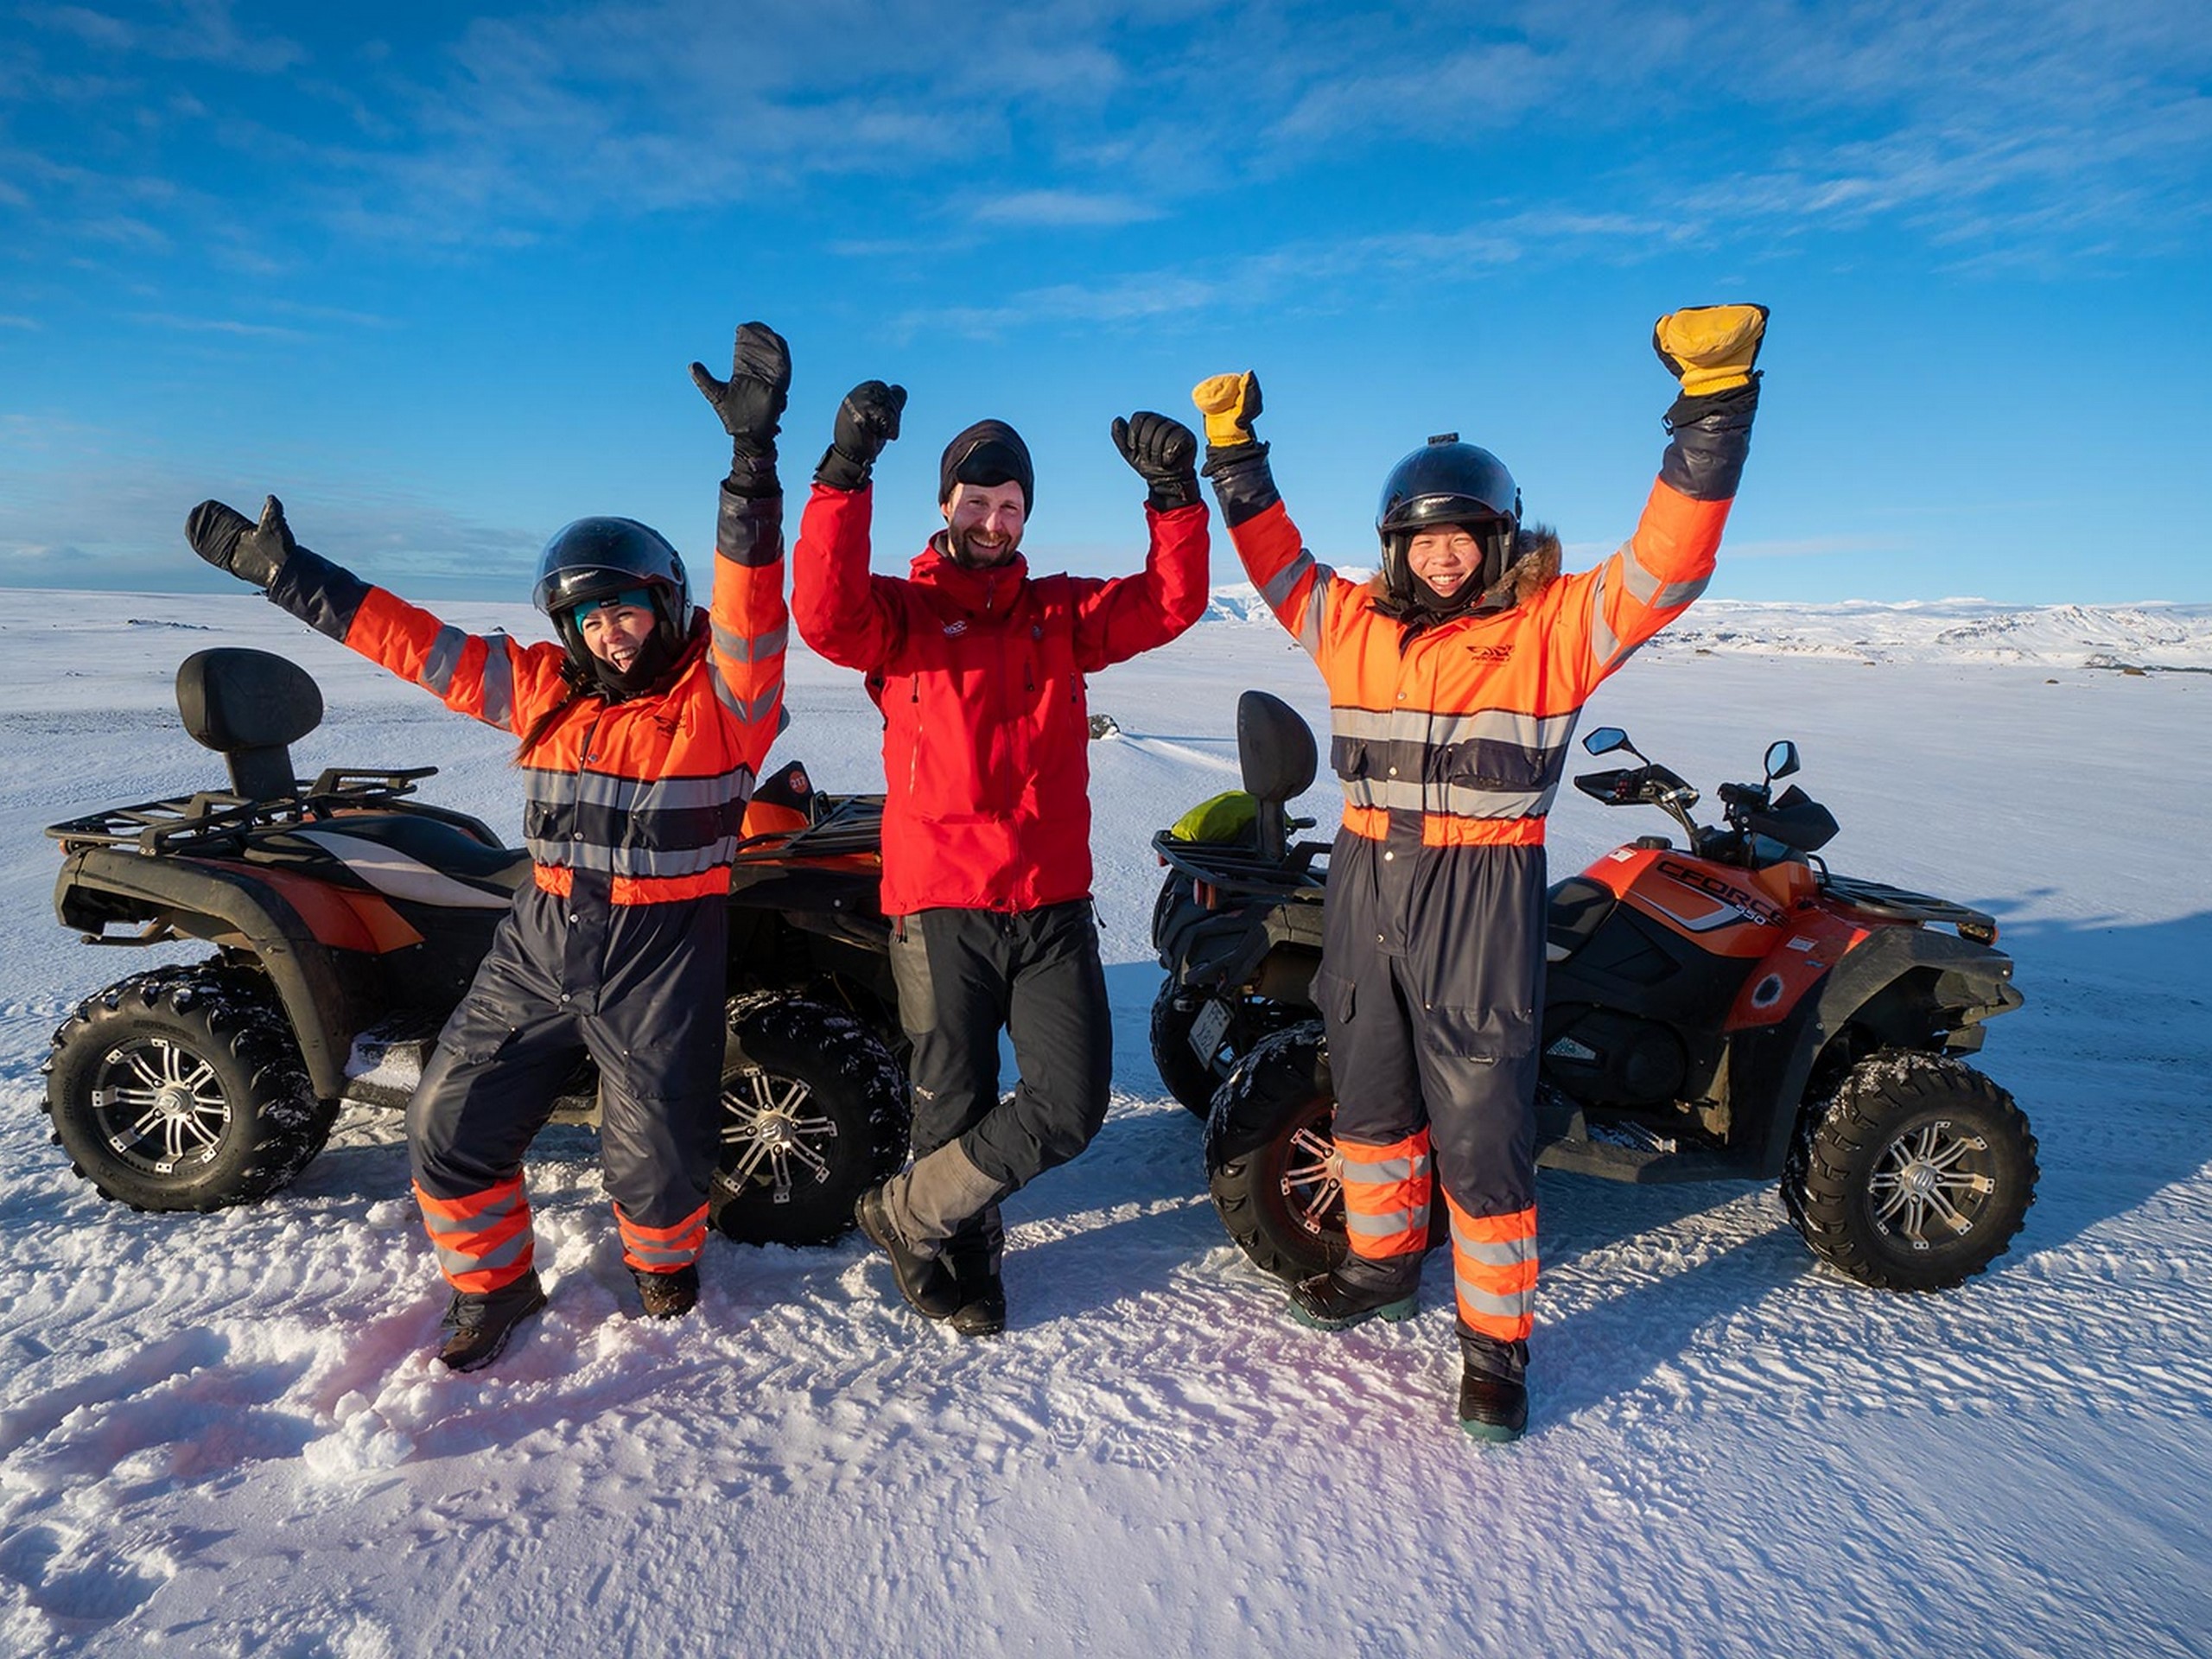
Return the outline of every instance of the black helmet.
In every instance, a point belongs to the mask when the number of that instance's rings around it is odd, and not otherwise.
[[[637,520],[615,517],[590,517],[574,521],[556,533],[541,555],[532,594],[533,603],[553,620],[573,664],[589,673],[594,661],[575,624],[575,607],[588,601],[609,599],[634,589],[644,589],[653,605],[663,644],[671,658],[680,652],[689,635],[692,618],[687,579],[681,556],[661,535]]]
[[[1424,447],[1406,455],[1393,467],[1383,486],[1376,525],[1381,540],[1385,588],[1402,602],[1413,597],[1413,582],[1405,559],[1408,544],[1415,531],[1436,525],[1464,525],[1475,531],[1484,545],[1484,564],[1479,581],[1467,585],[1470,601],[1492,588],[1512,561],[1522,505],[1520,493],[1508,468],[1490,451],[1459,441],[1457,433],[1432,437]]]

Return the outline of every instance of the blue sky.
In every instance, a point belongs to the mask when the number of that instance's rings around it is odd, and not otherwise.
[[[794,511],[843,390],[876,375],[911,388],[906,436],[878,472],[878,566],[900,568],[933,524],[936,454],[952,431],[988,413],[1017,423],[1038,455],[1033,562],[1112,573],[1140,556],[1141,490],[1109,447],[1109,419],[1142,406],[1189,416],[1188,387],[1211,372],[1257,368],[1284,494],[1318,553],[1348,565],[1372,557],[1374,496],[1390,462],[1432,433],[1452,429],[1498,452],[1582,563],[1627,533],[1656,464],[1670,386],[1647,346],[1652,318],[1676,303],[1758,298],[1775,308],[1762,423],[1713,593],[1749,599],[2206,600],[2212,505],[2212,10],[2173,0],[1356,5],[1284,3],[649,3],[305,6],[0,3],[0,587],[205,588],[180,525],[200,497],[284,496],[301,540],[407,594],[520,597],[543,537],[583,512],[630,513],[703,553],[726,442],[685,372],[694,356],[725,369],[734,325],[762,317],[791,338],[798,376],[783,447]]]

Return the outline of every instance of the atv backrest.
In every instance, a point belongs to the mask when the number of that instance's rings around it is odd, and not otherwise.
[[[1285,855],[1286,828],[1280,807],[1311,787],[1316,773],[1318,757],[1313,733],[1301,716],[1282,699],[1263,691],[1250,689],[1241,695],[1236,717],[1240,768],[1245,789],[1260,804],[1257,819],[1258,849],[1268,858],[1279,861]]]
[[[312,677],[292,662],[271,653],[245,648],[215,648],[194,653],[181,664],[175,677],[178,707],[185,729],[198,743],[225,755],[235,793],[247,799],[269,799],[293,793],[296,787],[288,745],[315,729],[323,715],[323,702]]]

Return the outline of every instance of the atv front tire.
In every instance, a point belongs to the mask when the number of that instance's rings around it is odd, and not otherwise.
[[[1842,1273],[1871,1287],[1911,1292],[1950,1288],[1980,1271],[2008,1248],[2033,1199],[2038,1173],[2036,1140],[2010,1095],[1974,1068],[1949,1057],[1899,1050],[1881,1052],[1856,1064],[1827,1100],[1807,1107],[1783,1170],[1783,1195],[1791,1219],[1815,1254]]]
[[[709,1202],[710,1220],[725,1235],[744,1243],[808,1244],[830,1242],[851,1227],[860,1192],[897,1171],[906,1154],[909,1122],[904,1075],[883,1043],[853,1015],[824,1004],[782,993],[732,998],[721,1089],[720,1152]]]
[[[316,1099],[279,997],[259,973],[210,961],[154,969],[126,978],[82,1003],[57,1033],[45,1067],[54,1139],[67,1151],[73,1168],[105,1198],[145,1211],[201,1211],[259,1200],[286,1186],[323,1147],[338,1108]]]
[[[1268,1035],[1242,1057],[1213,1097],[1205,1143],[1211,1198],[1230,1236],[1261,1269],[1291,1282],[1333,1268],[1347,1254],[1340,1169],[1331,1134],[1336,1103],[1320,1022],[1308,1021]]]

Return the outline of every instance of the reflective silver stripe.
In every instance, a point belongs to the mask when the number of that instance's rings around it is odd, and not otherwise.
[[[1408,1180],[1429,1174],[1430,1160],[1427,1156],[1367,1160],[1339,1145],[1338,1150],[1344,1166],[1344,1178],[1347,1182],[1374,1185]]]
[[[1427,1232],[1428,1207],[1425,1206],[1374,1217],[1346,1210],[1345,1224],[1348,1232],[1368,1237],[1385,1237],[1416,1230]]]
[[[671,1267],[682,1267],[696,1259],[699,1250],[676,1244],[650,1245],[626,1236],[625,1243],[629,1254],[645,1264],[665,1263]]]
[[[1336,578],[1332,568],[1317,564],[1317,575],[1297,636],[1298,641],[1310,657],[1319,662],[1321,653],[1324,620],[1331,588]]]
[[[1529,1317],[1533,1313],[1534,1287],[1510,1295],[1501,1296],[1472,1285],[1465,1277],[1455,1274],[1455,1284],[1459,1297],[1467,1306],[1496,1318],[1513,1320]]]
[[[1260,588],[1261,596],[1272,610],[1280,610],[1287,601],[1299,580],[1316,567],[1316,562],[1310,551],[1302,548],[1296,556]]]
[[[1610,667],[1620,653],[1620,641],[1605,617],[1605,597],[1606,578],[1613,561],[1609,561],[1607,566],[1600,568],[1592,584],[1591,634],[1592,655],[1600,670]],[[1617,555],[1614,559],[1625,563],[1624,555]]]
[[[513,1266],[530,1258],[534,1237],[531,1229],[525,1228],[490,1254],[477,1255],[437,1244],[435,1252],[442,1268],[449,1274],[455,1274]]]
[[[666,778],[648,781],[602,773],[525,768],[525,792],[532,802],[551,805],[579,804],[633,812],[717,807],[749,793],[750,773],[744,768],[700,778]]]
[[[448,692],[467,637],[460,628],[447,625],[441,627],[428,652],[418,677],[418,683],[442,698]]]
[[[1420,742],[1439,747],[1478,741],[1508,742],[1527,749],[1549,751],[1566,747],[1580,719],[1580,709],[1548,716],[1501,709],[1487,709],[1467,714],[1435,713],[1413,709],[1376,710],[1339,705],[1331,710],[1334,734],[1366,741]]]
[[[505,728],[512,726],[513,702],[513,679],[510,649],[512,642],[503,632],[495,632],[486,638],[487,652],[483,673],[482,711],[480,718],[488,723]]]
[[[772,689],[749,702],[739,696],[719,675],[714,677],[714,687],[717,698],[741,721],[748,724],[761,723],[769,718],[780,695],[780,688]]]
[[[714,643],[717,651],[728,659],[742,664],[766,660],[787,648],[788,626],[780,626],[764,633],[750,636],[736,634],[717,623],[712,626]]]
[[[664,850],[613,849],[587,842],[546,843],[532,842],[528,844],[533,858],[543,863],[632,878],[662,879],[696,875],[731,863],[736,846],[735,836],[725,836],[712,843],[694,849]],[[549,855],[540,856],[540,846],[549,847]]]
[[[1539,791],[1483,790],[1459,785],[1424,785],[1417,779],[1355,779],[1344,780],[1344,796],[1349,805],[1420,812],[1445,813],[1461,817],[1497,819],[1536,817],[1547,813],[1556,794],[1556,785]]]
[[[573,842],[525,838],[525,849],[535,864],[550,868],[567,868],[569,861],[569,853]]]
[[[1452,1243],[1455,1252],[1490,1267],[1508,1268],[1519,1266],[1537,1260],[1536,1240],[1532,1236],[1510,1240],[1473,1242],[1465,1239],[1454,1227]]]
[[[1665,582],[1657,573],[1651,571],[1637,555],[1632,542],[1622,549],[1625,566],[1624,588],[1629,595],[1637,602],[1659,609],[1669,609],[1691,602],[1703,592],[1710,579],[1710,575],[1673,583]]]

